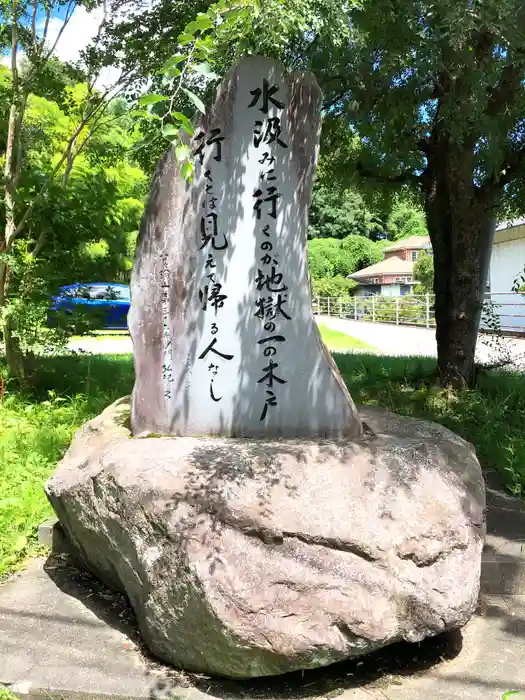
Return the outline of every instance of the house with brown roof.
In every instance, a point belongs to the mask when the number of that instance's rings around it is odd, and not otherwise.
[[[378,294],[386,296],[402,296],[412,292],[413,285],[417,283],[413,276],[413,266],[418,254],[422,250],[426,250],[431,253],[430,240],[428,236],[411,236],[393,243],[384,249],[384,260],[349,275],[349,278],[355,280],[359,285],[355,292],[356,295],[369,296]]]

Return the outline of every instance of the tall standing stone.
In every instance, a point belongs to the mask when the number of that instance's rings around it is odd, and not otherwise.
[[[351,398],[330,355],[322,341],[312,314],[306,251],[308,213],[317,154],[320,123],[321,92],[312,75],[286,75],[279,63],[258,56],[243,59],[222,82],[214,104],[197,126],[191,145],[197,171],[191,184],[184,179],[171,149],[159,163],[141,228],[131,284],[132,300],[129,323],[133,340],[136,375],[132,406],[132,434],[156,433],[193,436],[358,437],[362,426]]]

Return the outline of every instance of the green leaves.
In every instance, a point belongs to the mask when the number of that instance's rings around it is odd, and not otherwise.
[[[7,498],[3,499],[0,500],[0,509],[7,508],[5,507],[12,506],[19,506],[21,502],[21,499],[12,497],[11,498]]]
[[[209,79],[215,79],[219,77],[217,73],[214,72],[210,64],[206,62],[202,62],[192,66],[192,70],[204,76]]]
[[[181,127],[191,137],[194,133],[194,129],[193,125],[191,121],[188,117],[181,113],[176,111],[172,111],[171,115],[173,119],[180,123]]]
[[[176,67],[180,62],[184,60],[184,56],[181,54],[175,54],[166,60],[159,72],[164,73],[169,71]]]
[[[159,115],[155,114],[155,113],[144,110],[135,110],[130,114],[135,117],[139,117],[151,120],[159,120],[161,119]]]
[[[184,30],[189,34],[194,34],[198,31],[203,32],[214,27],[214,24],[208,14],[203,13],[199,13],[194,21],[189,23]]]
[[[201,113],[205,113],[206,109],[204,104],[200,98],[193,92],[186,88],[182,88],[182,90],[188,97],[195,106]]]
[[[27,545],[28,541],[28,537],[27,536],[22,534],[17,537],[16,538],[13,544],[12,548],[15,553],[19,553],[23,551]]]
[[[181,46],[185,46],[192,42],[193,42],[194,38],[193,34],[190,34],[185,32],[181,34],[180,34],[178,38],[178,41]]]
[[[182,165],[181,170],[181,174],[183,178],[190,181],[193,179],[194,167],[193,163],[191,161],[187,161]]]
[[[180,128],[174,124],[164,124],[162,127],[162,135],[166,138],[168,138],[179,135]]]
[[[196,18],[194,23],[199,30],[202,31],[213,28],[214,24],[210,17],[204,13],[199,13]]]
[[[181,130],[184,130],[189,137],[193,136],[194,130],[192,123],[185,115],[179,112],[172,112],[171,115],[173,122],[162,124],[162,135],[169,140],[173,142],[178,140],[180,138]]]
[[[185,160],[189,157],[190,153],[190,151],[189,147],[185,144],[180,144],[180,145],[176,147],[175,152],[177,161],[181,162]]]
[[[137,103],[141,106],[147,106],[155,104],[160,102],[167,101],[169,97],[154,93],[144,95],[138,99]]]

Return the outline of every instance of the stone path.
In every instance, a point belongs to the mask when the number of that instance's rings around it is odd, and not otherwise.
[[[134,623],[133,615],[123,597],[108,590],[88,575],[78,572],[63,554],[33,561],[28,569],[0,586],[0,682],[22,696],[56,700],[108,698],[209,700],[216,698],[251,700],[298,700],[340,697],[344,700],[453,700],[500,700],[506,690],[522,690],[525,697],[525,505],[500,491],[497,476],[490,474],[488,478],[488,532],[484,560],[480,604],[477,613],[463,631],[417,645],[397,645],[365,658],[309,673],[243,684],[184,676],[159,664],[144,653]]]
[[[437,641],[432,639],[421,645],[396,645],[362,661],[344,663],[327,669],[283,678],[239,684],[202,678],[191,678],[160,665],[143,653],[133,623],[133,618],[123,599],[58,560],[37,560],[25,571],[0,588],[0,682],[18,694],[44,700],[77,698],[92,699],[104,697],[167,700],[172,697],[188,700],[206,700],[221,698],[293,700],[339,696],[345,699],[436,700],[500,700],[506,690],[525,690],[525,596],[483,595],[478,612],[462,632]]]

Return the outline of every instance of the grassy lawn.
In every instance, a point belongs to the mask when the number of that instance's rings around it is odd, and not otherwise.
[[[473,444],[483,468],[496,470],[511,492],[525,499],[525,374],[493,371],[481,374],[475,387],[458,391],[441,390],[431,385],[431,378],[436,362],[431,358],[383,357],[367,355],[337,355],[335,359],[356,403],[375,405],[406,415],[432,420],[446,426]]]
[[[319,328],[322,338],[329,349],[333,351],[364,350],[374,350],[371,346],[360,340],[344,333],[330,328],[323,324],[319,324]],[[89,345],[107,342],[109,340],[113,343],[121,341],[127,342],[129,338],[129,334],[125,331],[99,331],[94,334],[86,337],[73,337],[72,340],[82,343],[87,341]]]
[[[42,484],[53,471],[76,429],[114,400],[130,392],[134,380],[131,355],[67,357],[43,360],[38,385],[29,392],[17,393],[7,390],[0,403],[0,577],[13,570],[24,557],[36,550],[36,526],[52,513],[42,490]],[[335,358],[356,402],[381,406],[400,413],[434,420],[449,427],[474,444],[483,467],[497,470],[510,490],[525,498],[525,375],[493,372],[481,376],[476,387],[458,392],[441,391],[429,386],[434,360],[424,358],[393,358],[340,353]]]
[[[42,484],[52,472],[69,443],[74,432],[82,423],[98,413],[112,401],[130,391],[133,380],[133,370],[130,356],[61,358],[44,361],[42,370],[39,374],[39,384],[32,393],[22,394],[6,392],[0,405],[0,577],[14,568],[24,554],[31,553],[36,545],[36,527],[53,513],[42,491]]]
[[[91,341],[101,341],[109,339],[107,338],[114,339],[125,338],[129,338],[129,332],[126,330],[97,330],[99,331],[94,331],[88,335],[74,336],[70,340],[77,341],[82,341],[88,339]]]
[[[329,328],[323,324],[319,324],[319,330],[326,346],[332,351],[363,350],[374,350],[374,348],[366,343],[358,339],[336,330]]]

